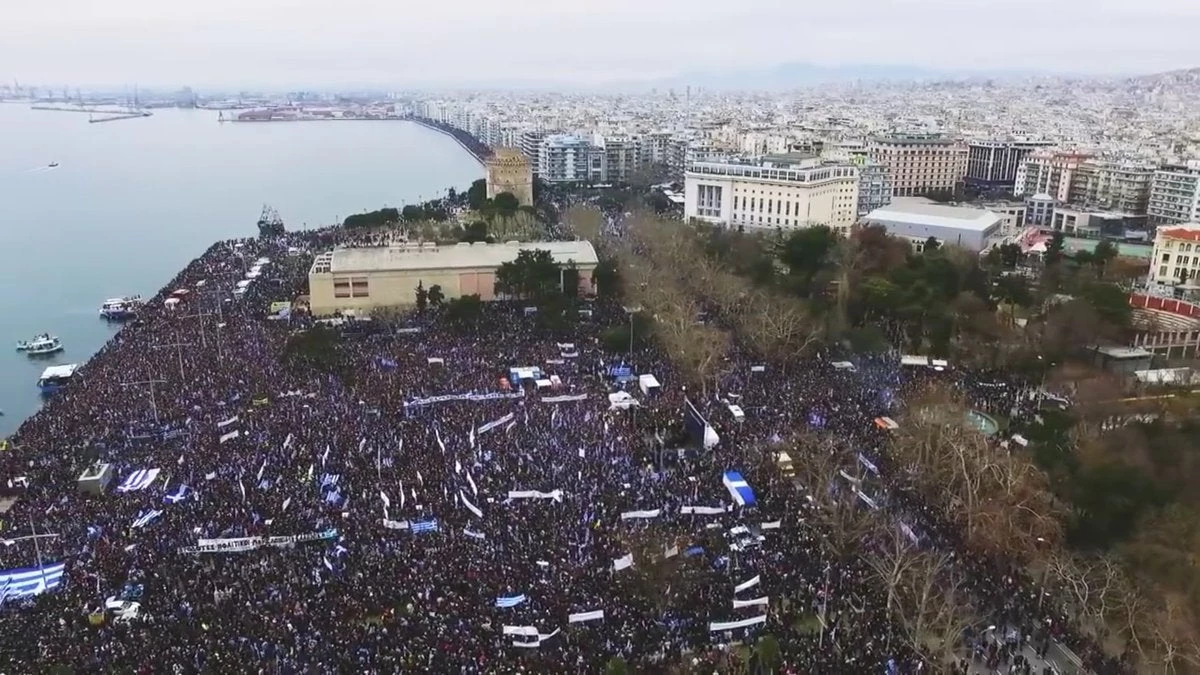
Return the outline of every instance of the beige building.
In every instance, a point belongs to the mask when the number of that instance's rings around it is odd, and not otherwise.
[[[1141,164],[1093,159],[1082,163],[1074,173],[1069,191],[1069,201],[1074,204],[1135,214],[1145,214],[1156,167]]]
[[[515,260],[521,250],[548,250],[559,265],[565,267],[572,263],[579,269],[580,293],[590,293],[593,289],[592,274],[599,261],[594,249],[588,241],[485,244],[481,243],[441,246],[426,244],[384,247],[340,248],[318,255],[309,273],[310,308],[315,315],[324,316],[345,310],[366,311],[376,307],[407,306],[415,304],[418,283],[426,289],[438,284],[447,300],[476,293],[484,300],[495,300],[495,273],[502,264]]]
[[[854,165],[824,163],[817,157],[795,153],[771,156],[756,164],[697,162],[691,164],[685,174],[685,217],[730,227],[788,229],[823,225],[844,230],[853,225],[858,216],[859,170]]]
[[[954,192],[963,182],[966,174],[968,153],[967,147],[953,140],[935,136],[900,136],[873,138],[868,145],[869,158],[887,168],[891,178],[892,197],[920,196],[934,192]]]
[[[486,162],[486,176],[487,196],[490,200],[500,193],[507,192],[513,194],[521,205],[533,205],[533,173],[529,161],[518,148],[497,148],[494,156]]]
[[[1070,151],[1047,150],[1035,151],[1029,154],[1022,165],[1018,169],[1014,187],[1014,195],[1021,196],[1047,195],[1056,202],[1065,203],[1070,201],[1072,185],[1076,185],[1075,176],[1085,162],[1091,159],[1091,155],[1085,153]]]
[[[1173,226],[1161,226],[1157,228],[1152,255],[1149,277],[1151,284],[1172,285],[1187,283],[1195,285],[1200,272],[1200,223],[1187,223]]]

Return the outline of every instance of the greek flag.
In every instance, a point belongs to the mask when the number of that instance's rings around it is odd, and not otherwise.
[[[8,599],[25,597],[39,594],[48,590],[54,590],[62,584],[65,568],[65,563],[56,563],[37,568],[26,568],[0,571],[0,585],[3,589],[3,598]]]
[[[338,482],[340,475],[336,474],[330,474],[326,473],[321,475],[321,479],[320,486],[323,488],[327,486],[335,486]]]
[[[741,506],[754,506],[756,503],[756,498],[754,492],[738,471],[728,471],[724,473],[723,482],[735,503]]]
[[[149,510],[141,513],[131,526],[134,528],[139,528],[144,527],[162,514],[162,510]]]
[[[523,603],[527,600],[527,596],[523,594],[520,595],[504,597],[496,597],[495,606],[499,608],[508,608],[515,607]]]
[[[156,479],[160,472],[159,468],[153,468],[136,471],[126,477],[122,483],[118,486],[117,490],[124,492],[141,490],[150,486]]]
[[[177,503],[186,499],[191,489],[185,485],[180,485],[175,490],[175,491],[164,496],[164,503]]]
[[[434,532],[439,531],[438,521],[434,520],[422,521],[412,523],[410,527],[411,531],[416,534],[428,532]]]

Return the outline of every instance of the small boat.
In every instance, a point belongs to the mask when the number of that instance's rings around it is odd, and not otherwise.
[[[37,381],[37,385],[43,395],[49,395],[56,392],[65,386],[74,376],[78,368],[78,364],[67,364],[47,367]]]
[[[110,298],[104,301],[99,313],[102,318],[119,321],[128,319],[134,317],[145,301],[139,295],[116,298]]]
[[[46,355],[58,352],[64,349],[60,339],[47,333],[36,336],[32,340],[18,342],[16,346],[17,351],[22,351],[29,355]]]
[[[59,166],[59,163],[57,162],[52,162],[47,166],[50,168],[55,168]]]

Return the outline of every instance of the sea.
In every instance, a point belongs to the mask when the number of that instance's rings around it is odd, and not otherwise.
[[[87,113],[33,111],[28,104],[0,102],[0,320],[0,438],[9,435],[42,404],[35,382],[46,365],[86,362],[118,329],[98,317],[98,309],[105,298],[139,294],[150,297],[216,240],[257,235],[256,224],[265,204],[277,210],[289,230],[336,224],[350,214],[421,201],[444,194],[451,187],[462,190],[484,175],[484,168],[451,137],[411,122],[393,120],[242,123],[219,123],[216,110],[159,109],[150,117],[89,124]],[[66,351],[52,357],[30,357],[15,351],[15,343],[45,332],[61,337]]]

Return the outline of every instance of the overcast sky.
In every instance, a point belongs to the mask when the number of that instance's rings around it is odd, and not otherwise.
[[[434,85],[487,81],[573,81],[583,85],[658,78],[684,72],[766,68],[784,63],[908,65],[949,69],[1012,70],[1107,74],[1145,73],[1200,65],[1200,0],[847,0],[831,2],[800,0],[217,0],[0,0],[0,79],[85,86],[111,84],[219,86]]]

